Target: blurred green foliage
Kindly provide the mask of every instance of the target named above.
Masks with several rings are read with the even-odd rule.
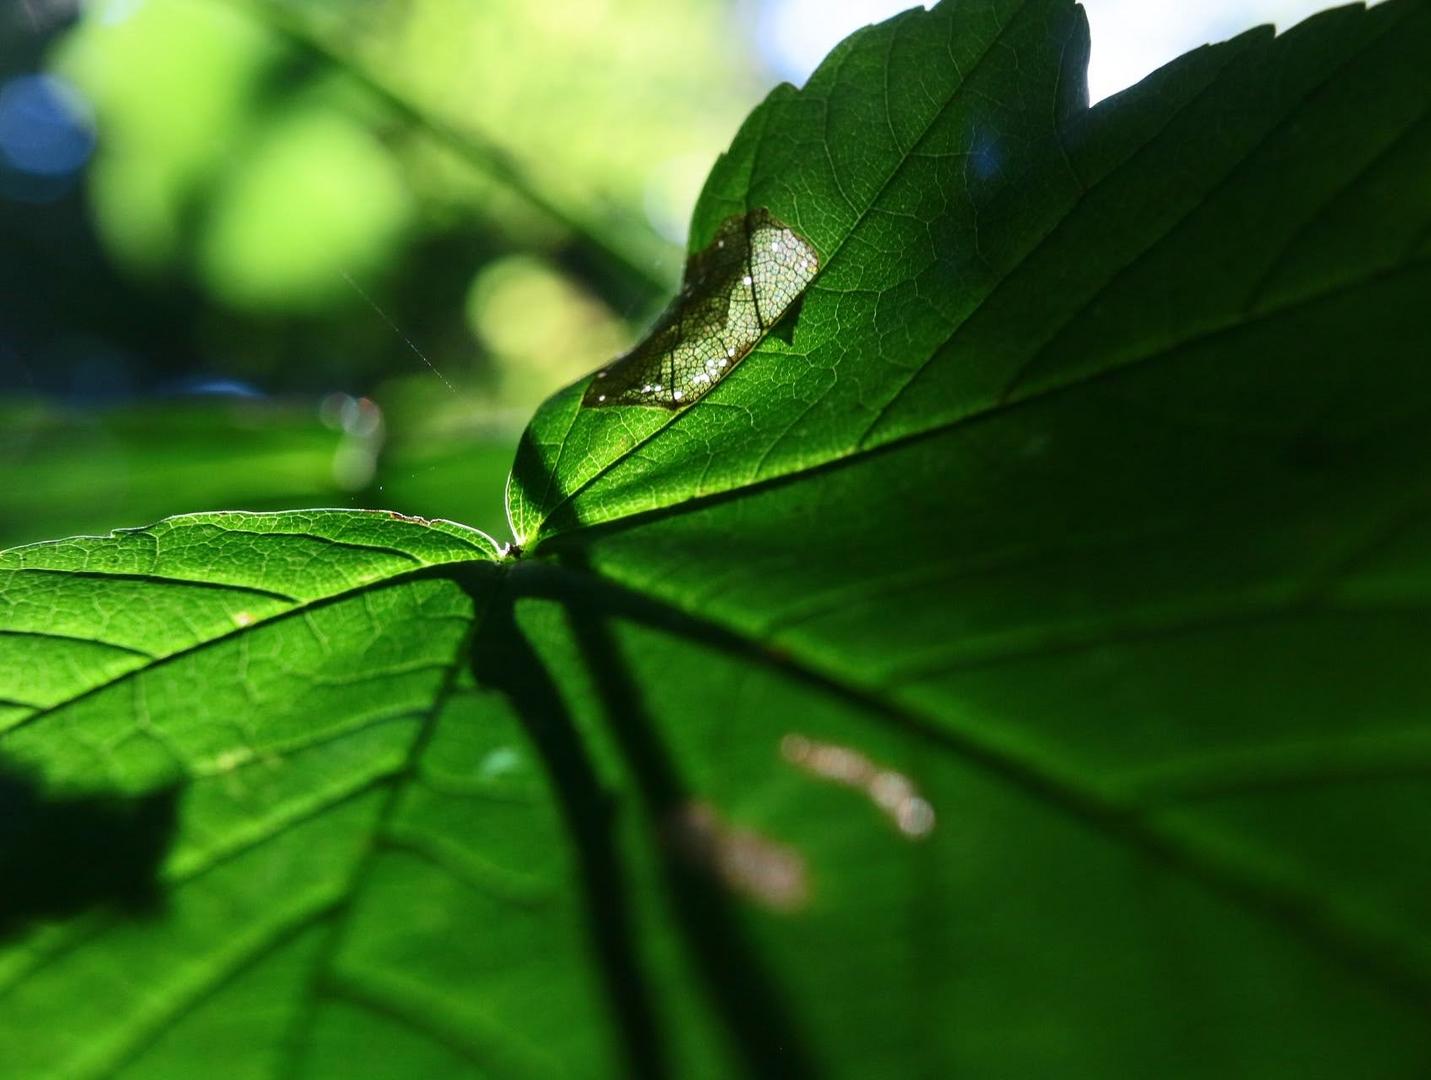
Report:
[[[94,130],[95,154],[81,172],[38,189],[0,162],[0,398],[11,425],[0,445],[0,475],[12,478],[0,525],[0,545],[218,506],[385,505],[428,515],[456,514],[489,529],[519,426],[543,398],[627,346],[678,274],[689,208],[710,165],[766,82],[731,3],[715,0],[613,0],[569,6],[447,0],[101,0],[85,5],[39,0],[0,16],[0,83],[46,70],[75,95],[75,125]],[[384,413],[370,480],[333,468],[342,435],[321,426],[318,403],[332,391],[367,397]],[[501,462],[462,485],[440,484],[466,453]],[[169,396],[194,389],[258,394],[231,406]]]
[[[335,501],[332,461],[343,435],[324,427],[309,410],[270,403],[241,402],[157,403],[129,410],[66,409],[36,401],[0,403],[0,455],[14,477],[0,505],[0,548],[46,538],[142,524],[178,505],[217,509],[248,504],[273,508]]]
[[[200,336],[204,367],[259,380],[266,389],[315,388],[336,381],[356,390],[411,363],[382,325],[362,316],[352,280],[416,337],[433,336],[434,363],[466,379],[487,380],[494,365],[534,361],[549,375],[522,397],[530,404],[589,367],[590,360],[484,350],[483,337],[467,333],[459,298],[473,287],[485,260],[521,252],[563,281],[542,298],[587,313],[596,304],[620,306],[607,320],[641,316],[675,268],[689,206],[710,162],[754,97],[758,86],[744,50],[721,49],[734,28],[725,4],[633,1],[571,6],[437,2],[276,6],[254,0],[105,0],[56,41],[50,63],[92,103],[101,145],[85,185],[101,242],[120,268],[159,288],[179,278],[196,281],[209,332]],[[506,311],[517,322],[568,314],[559,306]],[[640,267],[636,280],[623,280],[622,262]],[[314,344],[337,338],[341,350]]]
[[[315,405],[303,400],[158,401],[127,408],[73,408],[33,400],[0,402],[0,456],[10,478],[0,509],[0,549],[63,535],[94,534],[145,524],[181,508],[192,510],[272,510],[316,506],[388,508],[407,513],[460,520],[497,534],[506,528],[499,498],[510,463],[516,428],[496,418],[477,425],[457,407],[431,399],[427,386],[414,379],[393,385],[394,410],[386,414],[371,401],[334,393]],[[390,435],[389,415],[397,423],[398,435]]]

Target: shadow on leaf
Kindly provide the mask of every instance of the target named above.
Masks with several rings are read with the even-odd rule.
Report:
[[[815,1075],[813,1060],[780,989],[749,941],[733,896],[710,874],[710,868],[679,828],[697,804],[662,744],[657,726],[609,628],[607,606],[581,588],[590,579],[583,566],[548,567],[528,563],[507,579],[509,594],[496,605],[504,613],[496,636],[527,651],[535,671],[541,668],[511,617],[511,605],[524,597],[556,600],[562,604],[572,636],[594,678],[602,715],[634,782],[634,794],[650,823],[677,929],[704,980],[708,1001],[725,1025],[747,1075],[792,1078]],[[614,940],[611,911],[594,912],[598,947],[623,959],[604,965],[609,984],[625,1007],[624,1025],[629,1050],[639,1075],[666,1075],[669,1065],[659,1044],[652,1042],[651,989],[624,944]],[[512,690],[531,681],[516,664],[492,665],[487,648],[473,651],[489,657],[488,666],[476,674],[491,685],[506,686],[536,742],[562,746],[566,755],[582,743],[556,687],[546,683],[548,698],[538,701]],[[552,769],[558,791],[588,790],[587,808],[573,807],[572,818],[582,821],[599,836],[602,864],[613,883],[620,875],[607,825],[614,808],[602,805],[594,767],[584,761],[585,781],[576,786],[559,766]],[[635,931],[624,909],[620,932],[628,937]],[[597,883],[590,859],[585,874],[589,889]],[[547,751],[549,767],[559,764],[559,757]],[[553,724],[562,729],[553,740]]]
[[[16,933],[32,921],[62,919],[96,907],[107,907],[132,915],[153,914],[161,902],[155,873],[173,838],[176,820],[177,789],[169,788],[139,796],[97,795],[58,798],[48,795],[33,776],[0,762],[0,926],[0,939]]]

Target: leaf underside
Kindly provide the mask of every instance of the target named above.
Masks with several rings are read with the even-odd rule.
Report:
[[[0,869],[28,883],[0,898],[0,1068],[27,1076],[184,1076],[222,1062],[229,1076],[820,1075],[1416,1077],[1431,1069],[1427,829],[1431,622],[1431,401],[1423,358],[1431,354],[1431,9],[1412,0],[1327,12],[1277,38],[1265,30],[1193,52],[1116,98],[1086,108],[1082,15],[1062,0],[987,0],[906,13],[842,43],[803,89],[780,88],[752,115],[713,172],[695,214],[692,248],[704,251],[756,206],[821,255],[788,336],[760,330],[742,362],[678,409],[584,408],[589,385],[645,386],[669,335],[546,403],[523,438],[508,491],[519,560],[465,527],[361,511],[203,515],[0,554],[0,807]],[[112,849],[144,874],[62,876]]]

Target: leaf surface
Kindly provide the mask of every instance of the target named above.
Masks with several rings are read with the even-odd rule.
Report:
[[[847,458],[857,451],[866,429],[915,365],[946,339],[958,311],[985,286],[991,274],[979,242],[984,214],[997,193],[1018,178],[1052,135],[1059,117],[1086,104],[1087,28],[1074,4],[993,0],[908,12],[842,42],[800,91],[782,85],[752,114],[712,173],[694,215],[692,249],[703,249],[730,215],[763,209],[793,228],[818,252],[820,271],[805,291],[791,341],[768,334],[741,366],[706,396],[705,407],[671,414],[580,408],[581,384],[557,396],[539,411],[519,452],[508,500],[514,532],[524,544],[564,528],[617,518]]]

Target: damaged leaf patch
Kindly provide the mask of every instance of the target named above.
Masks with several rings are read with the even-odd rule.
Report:
[[[681,292],[659,318],[650,333],[632,350],[595,375],[582,401],[588,406],[643,405],[677,410],[698,400],[737,365],[799,298],[820,267],[818,254],[810,243],[763,208],[725,219],[709,246],[689,258]]]

